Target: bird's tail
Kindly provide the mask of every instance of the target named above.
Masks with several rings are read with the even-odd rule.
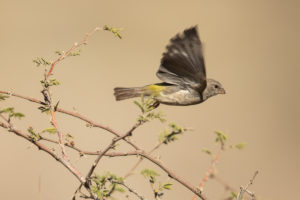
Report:
[[[145,91],[145,88],[143,87],[137,87],[127,88],[121,87],[117,87],[115,88],[114,89],[114,95],[117,101],[141,96]]]

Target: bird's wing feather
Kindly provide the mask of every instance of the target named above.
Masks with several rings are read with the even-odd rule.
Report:
[[[185,30],[182,35],[177,35],[170,40],[170,44],[166,47],[167,51],[163,55],[161,60],[161,64],[157,73],[158,78],[165,82],[173,84],[185,86],[187,85],[201,92],[205,89],[206,85],[206,74],[205,67],[202,50],[202,45],[198,35],[196,26]]]

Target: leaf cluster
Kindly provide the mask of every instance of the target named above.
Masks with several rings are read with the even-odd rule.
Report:
[[[141,171],[141,173],[150,183],[152,187],[152,188],[155,198],[158,197],[162,196],[164,194],[164,190],[169,190],[173,189],[170,187],[174,184],[170,183],[164,183],[157,181],[157,176],[160,176],[157,172],[151,169],[145,169]]]
[[[241,150],[245,148],[247,144],[243,142],[241,143],[239,143],[234,145],[230,145],[230,148],[234,149],[235,148],[239,150]]]
[[[161,121],[161,122],[165,122],[166,120],[161,112],[154,112],[153,110],[158,107],[159,103],[159,102],[156,101],[153,96],[146,98],[145,98],[143,94],[141,97],[141,101],[140,102],[136,101],[134,101],[134,105],[135,103],[139,108],[140,109],[142,114],[138,117],[137,121],[143,123],[148,122],[154,119],[157,119]]]
[[[230,195],[224,200],[232,200],[237,199],[237,195],[238,196],[236,192],[231,192]]]
[[[81,54],[81,49],[77,49],[79,50],[75,50],[69,53],[67,56],[77,56]],[[56,53],[54,54],[58,54],[56,55],[61,56],[65,54],[65,52],[63,51],[58,50],[54,52]]]
[[[223,133],[224,132],[219,131],[215,131],[216,137],[215,141],[217,142],[215,143],[219,143],[224,144],[228,137],[228,136]]]
[[[184,133],[184,128],[183,128],[179,126],[174,123],[170,122],[172,123],[169,123],[168,128],[165,128],[163,132],[159,134],[159,142],[161,142],[165,144],[167,144],[174,141],[178,139],[177,135]]]
[[[10,121],[11,118],[23,119],[22,118],[26,116],[24,114],[19,112],[15,112],[13,107],[8,107],[0,110],[0,114],[4,113],[8,115]]]
[[[9,96],[1,94],[0,95],[0,101],[3,101],[7,99],[8,97],[9,99]]]
[[[121,186],[121,185],[117,183],[123,183],[123,178],[121,177],[117,177],[116,175],[109,172],[107,172],[102,175],[101,176],[96,174],[96,175],[92,177],[91,181],[92,181],[91,191],[101,200],[106,199],[106,198],[111,196],[113,193],[118,192],[125,192],[125,191]]]
[[[27,130],[28,131],[30,135],[29,136],[31,140],[35,142],[35,141],[39,141],[41,138],[40,134],[36,132],[33,128],[33,127],[30,126]]]
[[[119,37],[117,38],[122,39],[122,37],[120,33],[121,30],[122,32],[123,28],[120,28],[110,27],[106,25],[104,25],[103,30],[109,31],[115,35],[113,36]]]
[[[234,145],[229,145],[227,146],[226,143],[227,139],[228,141],[228,136],[222,132],[220,131],[216,131],[214,132],[216,136],[215,141],[215,142],[220,144],[221,145],[221,149],[223,149],[223,150],[227,147],[228,147],[231,149],[236,149],[241,150],[245,148],[246,147],[246,143],[242,142]],[[202,148],[202,152],[203,152],[209,155],[212,155],[212,151],[206,148]]]
[[[42,66],[40,65],[47,66],[51,65],[51,62],[48,61],[44,58],[42,57],[38,57],[32,61],[34,62],[32,63],[35,63],[37,67]]]
[[[40,81],[43,87],[44,88],[48,88],[48,87],[60,85],[60,82],[55,79],[50,79],[49,81],[47,80],[42,80]]]

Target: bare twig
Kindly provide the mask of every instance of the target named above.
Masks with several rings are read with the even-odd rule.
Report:
[[[199,185],[200,190],[203,191],[203,189],[204,185],[210,177],[214,171],[215,169],[215,167],[218,161],[223,150],[223,148],[222,146],[220,150],[217,154],[214,159],[213,159],[209,168],[206,172],[204,177],[202,179]],[[193,197],[193,200],[196,200],[197,196],[195,194]]]
[[[224,190],[229,190],[230,192],[234,192],[238,191],[234,188],[228,183],[220,177],[215,173],[212,173],[210,177],[215,180],[222,185],[224,185],[222,186],[226,189]]]
[[[106,153],[111,149],[114,148],[115,144],[119,141],[131,135],[134,130],[139,126],[142,124],[139,122],[135,124],[128,132],[121,136],[112,140],[112,142],[100,153],[95,161],[92,166],[86,177],[86,180],[90,180],[89,179],[93,173],[100,160],[105,154]]]
[[[115,181],[114,180],[111,182],[116,183],[123,186],[130,192],[136,196],[141,200],[144,200],[144,197],[140,195],[133,189],[123,182]]]
[[[248,184],[247,183],[246,187],[242,187],[241,185],[240,190],[240,191],[237,197],[237,200],[242,200],[244,193],[245,193],[249,194],[252,198],[252,200],[256,200],[256,198],[253,192],[248,191],[248,188],[253,184],[254,180],[256,177],[258,173],[258,171],[256,171],[253,176],[250,180]]]
[[[132,175],[137,167],[140,165],[143,160],[143,157],[140,157],[138,160],[128,172],[124,175],[124,179],[125,179]],[[160,148],[162,144],[163,144],[168,140],[166,137],[165,139],[161,141],[152,148],[148,153],[150,155],[156,150]],[[176,135],[182,132],[180,131],[174,131],[168,136],[174,135]],[[185,132],[188,129],[184,129]]]
[[[50,76],[56,64],[61,61],[66,57],[76,48],[77,48],[82,45],[86,43],[89,37],[95,33],[97,31],[101,29],[98,27],[95,28],[95,29],[88,33],[86,35],[83,39],[83,40],[78,43],[74,43],[72,47],[64,53],[56,60],[52,63],[50,69],[47,74],[46,77],[46,79]]]

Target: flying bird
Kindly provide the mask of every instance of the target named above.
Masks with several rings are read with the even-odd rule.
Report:
[[[118,87],[114,88],[114,94],[117,101],[137,97],[144,95],[145,97],[152,96],[158,103],[181,106],[192,105],[201,103],[213,96],[220,94],[225,94],[225,91],[220,82],[206,77],[206,73],[205,64],[203,56],[203,46],[199,38],[196,26],[188,29],[184,30],[182,34],[178,34],[174,37],[170,39],[170,44],[166,47],[166,51],[162,57],[160,66],[156,74],[158,78],[163,82],[160,83],[152,84],[140,87]]]

